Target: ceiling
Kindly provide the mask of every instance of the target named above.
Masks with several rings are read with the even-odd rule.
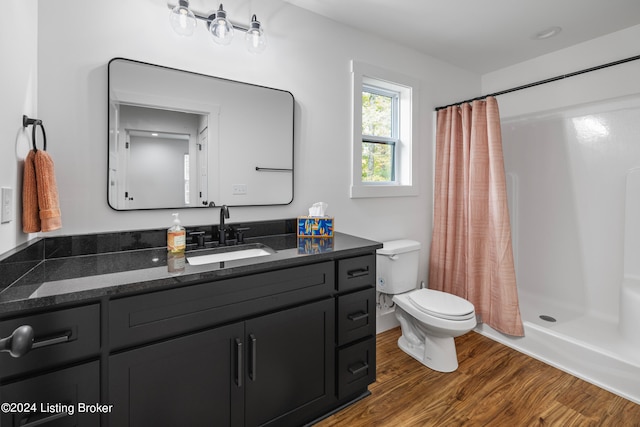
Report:
[[[360,30],[381,36],[476,73],[483,74],[623,29],[640,24],[640,0],[634,0],[291,0],[285,0],[290,3]],[[537,41],[534,35],[554,26],[562,27],[562,31],[557,36]]]

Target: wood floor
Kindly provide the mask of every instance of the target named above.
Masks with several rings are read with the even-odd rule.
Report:
[[[606,426],[619,427],[640,426],[640,406],[572,376],[474,332],[469,333],[456,339],[460,367],[456,372],[445,374],[430,370],[400,350],[396,343],[401,331],[397,328],[377,335],[377,381],[369,387],[372,395],[315,425],[316,427],[427,426]]]

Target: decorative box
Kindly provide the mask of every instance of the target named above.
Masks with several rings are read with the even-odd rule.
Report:
[[[297,237],[333,237],[334,219],[333,217],[318,217],[302,216],[298,218]]]

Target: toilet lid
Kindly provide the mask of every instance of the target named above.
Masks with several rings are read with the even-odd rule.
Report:
[[[383,248],[378,249],[376,252],[377,254],[390,256],[418,250],[421,248],[421,243],[413,240],[402,239],[404,240],[395,240],[391,241],[383,242]]]
[[[409,293],[408,297],[412,304],[421,311],[430,315],[441,318],[451,320],[464,320],[475,316],[474,307],[472,303],[455,295],[439,291],[428,289],[420,289]]]

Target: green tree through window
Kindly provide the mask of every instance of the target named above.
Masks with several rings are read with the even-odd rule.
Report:
[[[362,182],[391,182],[395,180],[395,150],[397,135],[397,95],[370,87],[366,87],[362,92]]]

